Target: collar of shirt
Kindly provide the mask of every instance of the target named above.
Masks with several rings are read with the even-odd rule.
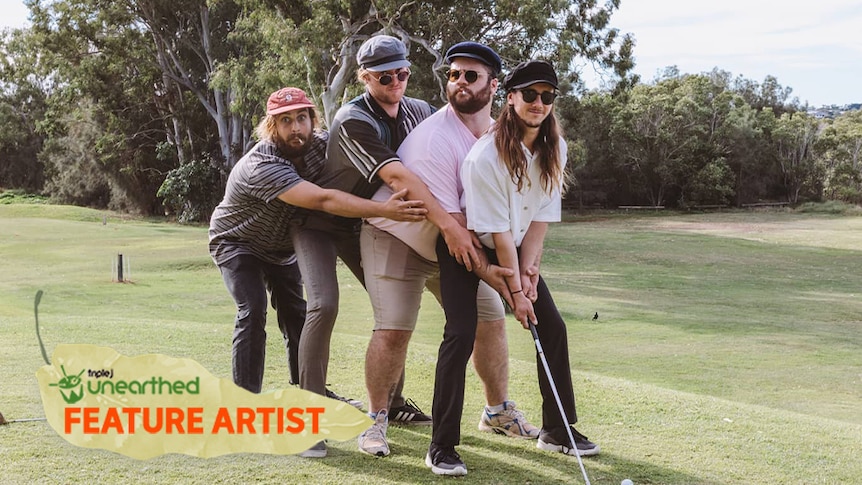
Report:
[[[399,109],[398,114],[396,118],[392,118],[379,104],[373,96],[372,96],[366,91],[363,95],[363,99],[366,104],[372,112],[382,120],[386,121],[393,122],[397,121],[402,115],[403,110],[401,109],[402,101],[399,101]]]

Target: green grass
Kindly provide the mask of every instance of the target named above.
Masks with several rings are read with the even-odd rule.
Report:
[[[726,212],[696,215],[573,217],[551,229],[542,270],[567,321],[581,430],[603,448],[601,455],[584,460],[592,484],[617,484],[626,477],[638,484],[858,484],[862,465],[862,217],[786,212]],[[0,205],[0,358],[4,371],[0,384],[0,411],[9,420],[43,416],[35,372],[43,364],[33,326],[33,298],[38,288],[45,291],[40,308],[41,333],[49,352],[59,343],[86,343],[109,346],[126,355],[158,353],[195,359],[220,378],[229,376],[233,305],[206,251],[206,229],[134,219],[107,212],[41,204]],[[67,443],[42,420],[0,426],[0,475],[2,483],[448,483],[458,479],[435,478],[422,464],[431,429],[389,428],[393,455],[379,460],[357,452],[355,441],[332,443],[326,460],[305,460],[294,456],[238,455],[209,459],[170,454],[142,462],[110,452],[77,448]],[[481,385],[470,369],[460,452],[470,471],[464,482],[487,484],[582,483],[575,460],[535,450],[534,443],[480,433],[474,427],[482,401]],[[329,381],[338,393],[364,398],[363,358],[371,327],[371,308],[359,284],[342,270],[342,312],[335,330]],[[442,313],[431,297],[425,300],[409,352],[406,394],[429,410],[437,348],[442,332]],[[535,422],[541,421],[534,351],[529,334],[510,322],[511,395]],[[289,375],[272,318],[264,389],[285,388]],[[131,263],[131,283],[112,283],[112,262],[119,252]]]

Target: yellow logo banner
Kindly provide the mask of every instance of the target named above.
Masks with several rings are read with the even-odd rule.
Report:
[[[73,445],[108,450],[139,459],[146,459],[169,453],[180,453],[204,458],[234,453],[296,454],[325,439],[341,441],[353,439],[373,423],[366,415],[348,404],[300,389],[291,389],[255,394],[241,388],[228,379],[217,378],[193,360],[156,354],[126,357],[107,347],[64,344],[55,349],[51,365],[40,368],[36,373],[47,420],[54,430]]]

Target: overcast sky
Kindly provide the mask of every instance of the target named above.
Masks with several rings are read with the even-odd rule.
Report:
[[[687,0],[622,0],[620,8],[611,18],[611,23],[623,33],[633,33],[636,39],[636,71],[644,81],[652,80],[658,71],[675,64],[682,73],[697,73],[710,71],[715,67],[760,82],[768,75],[775,76],[782,86],[793,88],[793,95],[813,106],[862,102],[862,3],[858,0],[816,0],[807,2],[772,0],[725,0],[708,2]]]
[[[816,0],[808,2],[773,0],[726,0],[707,2],[688,0],[622,0],[620,9],[612,17],[611,24],[622,32],[634,34],[637,44],[635,49],[636,71],[644,81],[651,81],[658,71],[675,64],[682,73],[697,73],[710,71],[715,67],[760,82],[768,75],[775,76],[780,84],[793,89],[793,95],[815,107],[826,104],[862,103],[862,0]],[[0,27],[25,25],[28,12],[21,0],[0,0]]]

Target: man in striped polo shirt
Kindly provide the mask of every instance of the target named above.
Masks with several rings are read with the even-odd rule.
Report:
[[[398,162],[395,151],[407,134],[420,122],[433,112],[434,108],[424,101],[403,96],[409,72],[405,45],[395,37],[380,35],[367,40],[357,52],[358,79],[366,85],[366,92],[347,103],[339,109],[332,124],[326,164],[316,182],[322,187],[339,189],[368,199],[384,181],[410,191],[410,198],[420,198],[424,184]],[[360,264],[359,219],[349,219],[313,211],[295,219],[292,236],[308,298],[308,312],[299,351],[300,387],[318,392],[325,386],[330,350],[330,340],[338,312],[339,296],[336,262],[339,257],[364,286],[367,275]],[[382,407],[395,410],[392,416],[402,424],[430,425],[432,420],[411,401],[402,397],[403,369],[401,365],[394,382],[385,384],[386,389],[379,393],[369,392],[369,399],[385,401]],[[470,244],[469,234],[461,241]]]
[[[297,351],[305,315],[302,285],[289,232],[290,222],[299,207],[323,211],[346,217],[380,216],[402,220],[422,220],[426,211],[421,201],[402,201],[404,190],[384,203],[367,200],[335,189],[325,189],[306,180],[318,177],[324,165],[328,133],[316,129],[317,117],[313,104],[302,90],[289,87],[275,92],[269,98],[265,117],[255,129],[259,141],[235,166],[229,176],[223,200],[212,213],[209,231],[209,247],[212,258],[219,268],[226,286],[237,306],[232,348],[233,380],[240,386],[256,394],[261,391],[265,355],[267,291],[271,293],[273,307],[277,312],[279,327],[283,335],[292,372],[297,368]]]

